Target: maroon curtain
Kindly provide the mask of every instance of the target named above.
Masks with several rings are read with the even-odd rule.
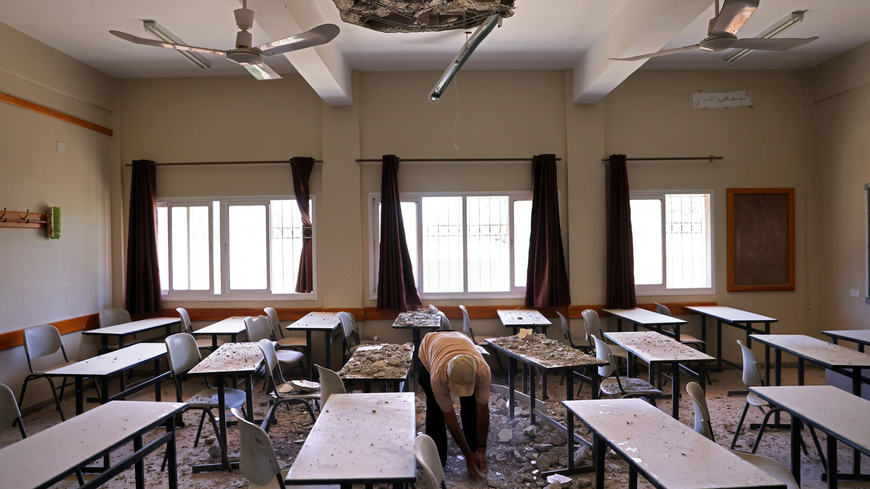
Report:
[[[529,307],[558,307],[570,304],[570,292],[562,241],[558,197],[556,158],[554,154],[533,156],[533,196],[525,305]]]
[[[399,158],[394,155],[384,155],[382,167],[381,210],[381,232],[377,308],[383,310],[393,310],[406,311],[422,305],[415,284],[411,260],[407,246],[400,204],[400,194],[398,182]]]
[[[133,162],[128,230],[127,267],[126,284],[126,308],[130,314],[146,314],[162,311],[161,291],[158,262],[156,231],[156,178],[154,162],[147,160],[137,160]]]
[[[310,196],[309,189],[309,179],[314,163],[314,159],[307,157],[293,157],[291,161],[295,199],[301,214],[303,229],[303,235],[302,248],[298,270],[296,288],[296,293],[309,293],[313,291],[313,273],[312,240],[313,236],[309,205]]]
[[[606,303],[608,308],[617,309],[630,309],[636,307],[636,300],[634,274],[633,245],[629,188],[626,161],[626,155],[611,155],[609,165],[609,181],[607,187],[607,278]]]

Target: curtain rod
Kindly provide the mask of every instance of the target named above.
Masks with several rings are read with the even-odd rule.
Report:
[[[400,162],[529,162],[533,159],[529,157],[523,158],[445,158],[423,159],[404,159],[400,158]],[[378,163],[382,162],[382,159],[357,159],[356,162],[361,163]],[[556,161],[561,161],[561,158],[556,158]]]
[[[721,156],[717,156],[709,155],[710,156],[698,157],[663,157],[641,158],[626,158],[626,161],[679,161],[702,160],[707,160],[711,162],[715,160],[721,160],[725,158]],[[611,160],[608,158],[603,158],[602,161],[604,162],[608,162]]]
[[[274,161],[236,161],[214,162],[189,162],[167,163],[154,163],[154,166],[187,166],[210,165],[233,165],[256,164],[285,164],[290,163],[290,160],[278,160]],[[314,163],[323,163],[323,160],[314,160]],[[125,167],[132,167],[132,164],[126,164]]]

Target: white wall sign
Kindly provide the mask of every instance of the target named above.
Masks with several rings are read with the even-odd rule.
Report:
[[[709,93],[699,93],[693,94],[693,106],[696,108],[714,108],[747,106],[751,106],[751,89],[744,91],[723,92]]]

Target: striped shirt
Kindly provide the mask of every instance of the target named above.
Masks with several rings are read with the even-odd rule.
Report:
[[[447,371],[449,362],[458,355],[467,355],[473,358],[476,363],[475,388],[474,397],[477,403],[487,404],[489,400],[491,377],[490,368],[471,340],[463,332],[433,332],[426,335],[421,342],[419,353],[419,359],[429,372],[431,379],[431,387],[436,401],[443,412],[454,410],[449,388]]]

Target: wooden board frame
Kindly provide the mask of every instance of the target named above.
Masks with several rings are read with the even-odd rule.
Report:
[[[727,188],[727,255],[728,279],[727,290],[731,292],[752,291],[796,291],[796,279],[795,264],[796,260],[795,241],[795,188]],[[735,195],[788,195],[788,258],[789,278],[787,284],[736,285],[735,264],[739,258],[736,254],[736,246],[735,242],[736,236],[735,224],[734,209]]]

